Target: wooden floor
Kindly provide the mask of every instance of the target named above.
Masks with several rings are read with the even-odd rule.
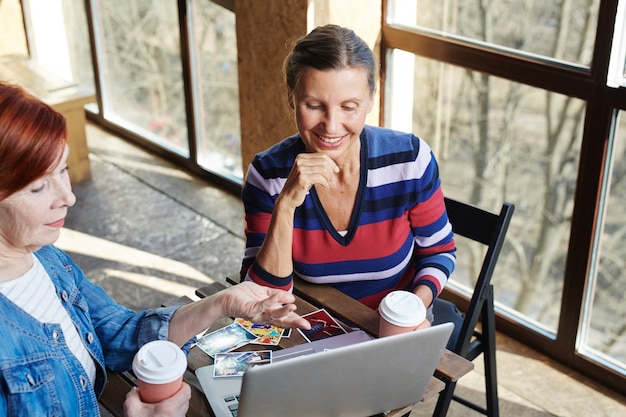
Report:
[[[194,289],[215,281],[223,281],[226,275],[239,268],[244,246],[241,202],[238,198],[184,173],[165,162],[89,124],[87,132],[92,166],[92,180],[74,186],[78,204],[71,209],[58,246],[68,251],[91,279],[104,287],[115,299],[133,309],[151,308],[175,296],[186,295],[193,296]],[[626,400],[499,333],[497,358],[501,416],[558,416],[613,417],[626,415]],[[456,391],[462,395],[480,399],[483,391],[482,366],[479,360],[474,371],[462,379]],[[434,406],[433,400],[417,405],[410,416],[430,416]],[[454,402],[448,416],[473,416],[478,414]]]

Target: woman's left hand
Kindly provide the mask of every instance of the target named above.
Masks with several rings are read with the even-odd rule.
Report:
[[[427,319],[423,319],[425,320],[415,329],[418,330],[419,330],[431,327],[432,326],[431,322]]]
[[[142,402],[139,393],[138,389],[133,389],[126,395],[126,399],[124,403],[124,417],[184,417],[189,407],[189,401],[191,397],[191,390],[188,384],[184,383],[179,391],[171,397],[160,402],[152,404]]]

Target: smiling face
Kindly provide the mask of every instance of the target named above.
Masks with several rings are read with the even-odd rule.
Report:
[[[47,174],[6,198],[0,201],[0,250],[3,254],[14,253],[28,253],[33,252],[46,245],[54,243],[58,238],[66,216],[68,207],[72,206],[76,200],[72,192],[66,163],[69,151],[66,145],[63,151],[63,155]]]
[[[359,136],[365,124],[365,120],[373,105],[373,96],[368,83],[368,73],[366,69],[361,67],[354,67],[338,70],[319,70],[309,67],[304,70],[299,83],[291,98],[291,104],[295,111],[297,127],[304,142],[307,152],[324,152],[336,161],[345,158],[358,158],[359,143]],[[349,150],[357,150],[352,154]]]

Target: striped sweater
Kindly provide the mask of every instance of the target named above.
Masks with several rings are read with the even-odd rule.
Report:
[[[295,210],[293,237],[293,271],[303,279],[315,283],[329,284],[372,308],[377,308],[379,301],[389,292],[395,289],[413,290],[418,285],[428,285],[435,298],[441,292],[455,266],[455,247],[452,230],[447,217],[438,174],[438,167],[432,151],[424,141],[412,135],[367,125],[361,134],[361,172],[356,203],[348,230],[341,234],[335,230],[319,201],[314,186],[308,193],[303,204]],[[274,204],[288,176],[297,154],[304,152],[304,145],[297,133],[256,156],[250,166],[242,193],[246,218],[246,250],[242,264],[241,277],[268,286],[291,290],[293,280],[274,276],[260,267],[255,261],[255,256],[262,244],[269,226]]]

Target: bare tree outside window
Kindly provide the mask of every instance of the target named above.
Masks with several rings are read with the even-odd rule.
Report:
[[[162,146],[184,156],[190,156],[189,140],[193,136],[189,133],[182,69],[181,43],[177,3],[169,1],[138,0],[133,2],[117,1],[99,1],[96,14],[100,21],[98,36],[101,44],[101,57],[100,68],[102,75],[104,116]],[[197,162],[208,169],[236,178],[242,178],[241,161],[236,39],[234,14],[211,1],[190,2],[191,23],[189,48],[194,86],[194,113],[196,118]]]
[[[516,203],[516,212],[494,280],[497,301],[502,309],[517,316],[546,333],[555,333],[559,318],[565,261],[567,254],[586,106],[585,101],[423,58],[415,57],[412,130],[428,141],[438,157],[445,194],[496,211],[503,200]],[[485,0],[474,2],[447,0],[420,2],[415,26],[448,33],[496,47],[542,55],[553,61],[585,66],[590,64],[599,4],[598,0],[572,0],[537,2],[509,0]],[[607,353],[622,363],[626,362],[626,326],[623,321],[609,319],[619,315],[626,283],[621,260],[626,259],[626,229],[623,225],[624,206],[615,201],[626,201],[624,182],[624,144],[615,153],[611,192],[602,240],[602,254],[597,272],[593,306],[595,320],[591,321],[588,342],[599,351]],[[479,259],[476,249],[459,241],[459,249],[467,263],[459,265],[453,280],[472,286],[469,277],[477,275],[471,259]]]

